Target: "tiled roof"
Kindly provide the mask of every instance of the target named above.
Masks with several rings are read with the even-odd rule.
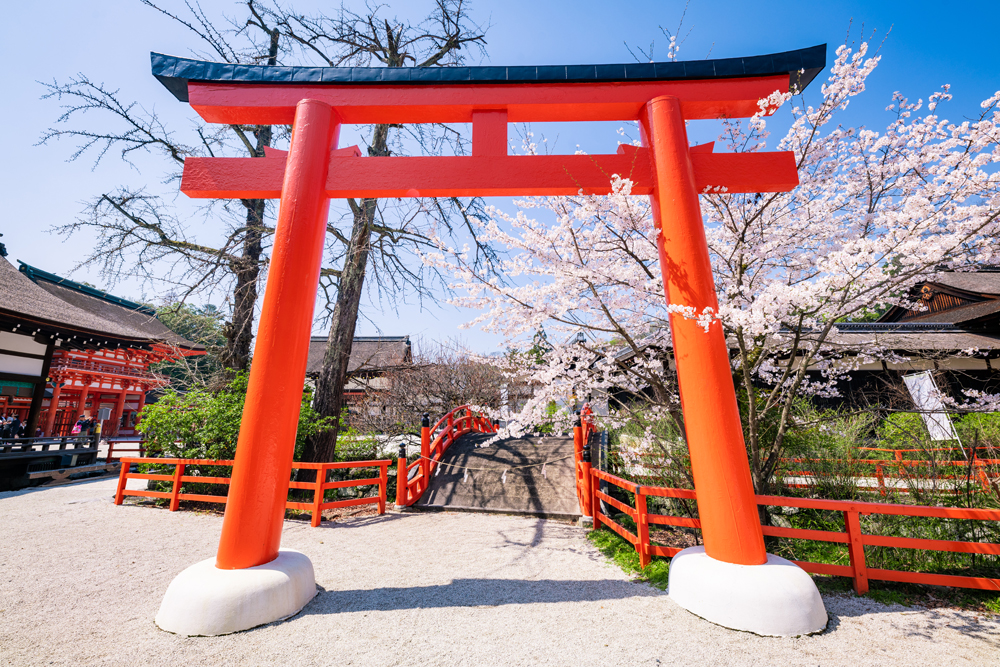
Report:
[[[976,294],[986,294],[1000,296],[1000,272],[992,271],[977,271],[973,272],[943,272],[936,274],[934,278],[926,282],[930,284],[938,284]]]
[[[138,332],[148,339],[165,343],[186,349],[203,350],[204,346],[192,342],[173,332],[145,308],[141,310],[128,308],[110,301],[94,297],[61,284],[39,280],[38,286],[62,300],[92,314],[108,321],[121,323]]]
[[[145,342],[148,336],[125,323],[110,321],[73,305],[53,295],[32,281],[4,258],[0,258],[0,313],[12,319],[17,319],[66,332],[70,335],[105,336],[121,341],[134,342]]]
[[[93,339],[96,345],[104,337],[120,342],[144,345],[163,343],[195,351],[203,351],[204,347],[177,335],[156,319],[153,310],[21,263],[21,270],[16,269],[5,258],[0,258],[0,313],[10,319],[21,320],[51,329],[69,341],[75,335],[80,341]]]
[[[409,336],[379,337],[356,336],[354,339],[348,369],[349,373],[369,370],[374,371],[398,366],[412,362],[411,346]],[[327,344],[327,336],[313,336],[310,341],[307,369],[307,376],[314,377],[320,373]]]

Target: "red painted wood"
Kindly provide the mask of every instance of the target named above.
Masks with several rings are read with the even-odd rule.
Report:
[[[767,559],[749,468],[727,346],[721,322],[712,319],[706,325],[677,313],[669,314],[677,378],[699,515],[702,523],[705,553],[716,560],[743,565],[762,565]],[[694,158],[713,160],[718,156],[699,152],[691,154],[685,126],[686,113],[679,97],[665,96],[650,100],[639,119],[643,145],[649,149],[655,181],[650,201],[655,227],[666,302],[692,309],[698,315],[719,313],[719,308],[700,205]]]
[[[920,549],[964,553],[972,553],[996,555],[1000,555],[1000,544],[977,542],[954,541],[874,535],[862,535],[862,541],[864,545],[900,548]]]
[[[870,579],[908,583],[981,589],[995,591],[1000,591],[1000,579],[951,575],[944,575],[877,569],[869,569],[868,574]]]
[[[764,535],[785,538],[801,539],[841,543],[849,543],[847,533],[803,529],[789,528],[774,526],[762,526]]]
[[[652,184],[648,150],[636,149],[612,155],[476,157],[437,157],[331,158],[325,193],[330,198],[366,197],[543,196],[576,195],[582,190],[588,194],[607,194],[611,191],[610,174],[617,174],[633,181],[632,194],[651,194]],[[180,190],[192,198],[280,198],[285,166],[283,158],[187,158]],[[767,192],[790,191],[798,182],[793,153],[692,154],[696,189],[700,192],[715,186],[725,187],[727,192]]]
[[[761,505],[806,508],[839,511],[857,512],[861,514],[879,514],[892,515],[1000,521],[1000,510],[994,510],[906,505],[853,501],[843,501],[758,495],[755,500]]]
[[[266,564],[278,556],[307,360],[309,338],[327,226],[329,203],[323,192],[332,148],[336,146],[340,119],[332,108],[314,100],[301,100],[296,111],[268,275],[236,453],[231,486],[216,561],[219,569],[240,569]]]
[[[608,121],[637,120],[645,103],[658,96],[671,95],[679,99],[686,119],[713,119],[723,117],[749,117],[759,111],[758,101],[776,91],[788,91],[789,75],[772,76],[695,81],[620,82],[505,85],[384,85],[236,84],[189,82],[188,87],[190,104],[207,122],[243,124],[292,124],[296,103],[305,98],[322,101],[336,109],[345,124],[392,123],[470,123],[475,110],[507,109],[509,122]]]
[[[472,155],[476,157],[497,156],[506,156],[508,152],[508,115],[506,110],[485,110],[483,111],[474,111],[472,115],[473,135]]]

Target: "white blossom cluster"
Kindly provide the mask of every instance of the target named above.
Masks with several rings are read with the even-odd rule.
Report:
[[[543,326],[554,343],[541,364],[529,358],[510,372],[529,377],[538,391],[514,420],[526,428],[542,417],[551,401],[602,395],[612,389],[649,395],[654,410],[675,411],[677,398],[664,370],[671,348],[668,317],[673,314],[697,320],[704,328],[719,319],[734,350],[734,376],[749,389],[766,385],[758,411],[781,410],[794,395],[836,396],[836,383],[865,362],[905,360],[874,337],[861,348],[847,349],[838,339],[834,324],[894,304],[917,307],[908,297],[909,289],[944,266],[958,269],[996,262],[1000,201],[1000,92],[985,101],[977,118],[953,123],[937,115],[950,96],[947,86],[923,103],[895,95],[888,109],[892,120],[883,131],[841,126],[836,118],[861,91],[879,61],[863,42],[856,49],[840,46],[816,107],[800,103],[790,95],[777,93],[761,101],[761,113],[746,121],[726,121],[720,142],[732,153],[766,150],[768,115],[778,107],[791,116],[791,127],[773,149],[795,153],[801,184],[790,193],[730,194],[715,190],[700,197],[719,300],[719,312],[697,312],[688,305],[665,302],[649,198],[630,195],[631,181],[613,175],[611,195],[535,198],[517,202],[520,211],[514,216],[495,209],[477,232],[487,241],[508,251],[502,265],[507,282],[474,269],[460,251],[426,254],[424,261],[454,275],[455,304],[480,312],[469,324],[502,335],[516,348]],[[556,224],[544,224],[531,217],[533,210],[554,213]],[[995,397],[969,396],[976,405],[997,406]],[[583,345],[572,341],[578,331],[586,333]]]

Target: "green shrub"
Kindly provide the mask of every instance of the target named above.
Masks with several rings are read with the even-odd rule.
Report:
[[[922,416],[918,413],[898,412],[889,415],[879,426],[879,435],[882,447],[890,449],[918,449],[925,450],[932,447],[929,434],[924,424]]]
[[[983,450],[979,452],[980,458],[1000,458],[992,453],[1000,451],[1000,413],[970,413],[962,416],[955,424],[956,430],[963,445],[970,446],[974,444]]]
[[[172,458],[231,460],[235,455],[246,395],[248,379],[246,373],[240,373],[220,391],[214,392],[198,389],[182,394],[170,389],[155,403],[144,407],[138,429],[147,441],[147,456]],[[295,458],[299,459],[307,437],[331,427],[334,420],[320,417],[311,407],[311,392],[303,392],[295,446]],[[188,466],[185,475],[230,476],[231,467],[205,466]],[[184,492],[212,495],[226,495],[226,486],[220,485],[186,484],[182,487]],[[150,472],[172,473],[173,466],[157,466],[149,465]]]

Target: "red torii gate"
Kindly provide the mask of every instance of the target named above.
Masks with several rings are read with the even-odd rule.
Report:
[[[760,111],[759,101],[777,91],[802,90],[825,65],[825,45],[781,54],[709,61],[593,66],[413,68],[316,68],[225,65],[152,54],[153,74],[208,122],[236,124],[292,124],[290,151],[269,150],[264,158],[187,158],[180,190],[194,198],[281,198],[273,249],[216,567],[229,571],[261,566],[277,559],[330,198],[605,194],[611,191],[610,173],[632,179],[634,194],[650,194],[667,301],[702,312],[718,308],[698,198],[707,188],[724,187],[727,192],[785,192],[799,184],[793,153],[713,154],[711,145],[689,148],[685,120],[748,117]],[[768,561],[754,498],[722,324],[713,321],[707,333],[696,321],[671,314],[674,352],[706,554],[716,562],[757,566]],[[640,123],[643,147],[622,146],[612,155],[508,156],[508,122],[636,121]],[[362,157],[357,147],[338,149],[339,128],[343,124],[472,123],[472,156],[453,157]],[[695,612],[711,618],[712,610]]]

